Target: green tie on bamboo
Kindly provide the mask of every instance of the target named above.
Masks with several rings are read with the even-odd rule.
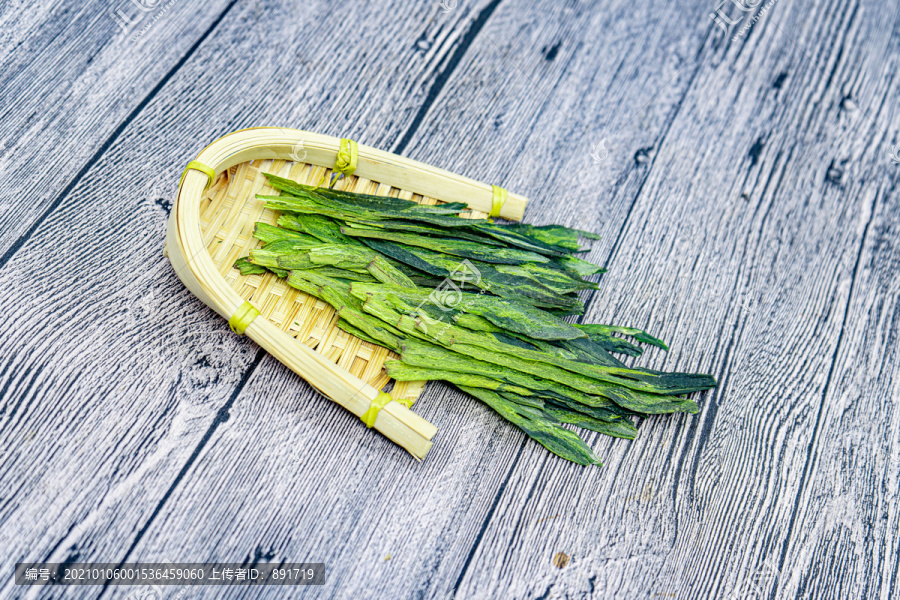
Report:
[[[235,312],[229,320],[229,326],[233,332],[239,335],[243,335],[250,323],[260,314],[258,310],[249,303],[245,301]]]
[[[336,173],[349,177],[354,173],[357,167],[359,154],[358,149],[358,145],[355,141],[345,138],[341,138],[336,160],[333,170],[333,175]],[[322,178],[316,187],[320,187],[327,177],[323,174]],[[337,179],[333,179],[329,187],[333,187]]]
[[[380,391],[375,399],[371,403],[368,409],[360,418],[365,423],[368,428],[372,428],[381,409],[394,399],[387,393]]]
[[[188,170],[192,169],[197,170],[207,175],[208,181],[204,189],[208,188],[213,182],[215,178],[215,170],[197,161],[190,161],[185,168],[180,178],[179,187],[181,186]]]
[[[494,185],[493,184],[492,189],[493,194],[492,199],[492,207],[489,216],[492,217],[496,217],[500,215],[500,212],[507,199],[508,195],[507,189]]]

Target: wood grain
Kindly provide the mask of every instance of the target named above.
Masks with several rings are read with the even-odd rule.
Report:
[[[187,58],[193,55],[195,46],[228,11],[234,0],[217,0],[204,4],[204,11],[198,11],[188,3],[157,0],[82,1],[41,3],[8,2],[0,11],[0,79],[0,172],[8,175],[0,179],[0,266],[4,265],[49,211],[66,201],[72,185],[84,176],[88,168],[121,134],[123,124],[130,123]],[[130,26],[120,15],[134,22]]]
[[[496,434],[509,427],[471,399],[439,392],[438,386],[417,403],[417,411],[441,429],[425,465],[385,464],[359,471],[347,468],[345,458],[324,450],[298,463],[296,481],[319,477],[326,489],[314,494],[301,485],[286,489],[281,470],[270,470],[268,461],[241,461],[240,478],[259,482],[244,491],[243,502],[212,500],[223,485],[219,478],[235,456],[255,455],[261,424],[246,425],[253,433],[233,437],[222,428],[209,443],[217,449],[212,464],[197,463],[196,488],[173,495],[134,552],[135,560],[149,560],[163,549],[176,546],[183,530],[200,531],[203,522],[230,523],[240,519],[242,532],[208,545],[224,555],[254,556],[257,546],[281,560],[323,560],[339,578],[322,595],[333,597],[450,597],[464,572],[493,573],[523,549],[515,543],[497,557],[471,561],[472,548],[482,542],[505,490],[514,484],[509,473],[521,451],[523,468],[536,468],[551,458],[513,430],[505,438],[509,452],[494,454]],[[670,122],[678,96],[669,89],[659,98],[654,87],[669,84],[686,93],[691,77],[672,81],[668,64],[641,73],[639,49],[649,47],[662,32],[651,28],[633,42],[633,54],[621,51],[622,37],[602,37],[594,12],[584,7],[573,21],[568,11],[534,10],[521,4],[501,5],[486,26],[485,37],[474,40],[471,57],[464,59],[423,122],[425,134],[413,136],[408,153],[415,158],[476,174],[487,181],[497,180],[510,164],[522,165],[514,178],[499,181],[512,189],[536,190],[527,215],[532,222],[561,222],[592,227],[601,218],[607,239],[592,257],[608,250],[650,168],[632,157],[638,149],[652,144],[650,131],[632,126],[632,105],[669,102],[670,112],[657,104],[644,122],[659,138]],[[269,369],[269,358],[235,403],[258,405],[260,389],[281,389],[284,369]],[[598,60],[612,60],[617,56],[630,57],[628,66],[592,90],[582,84]],[[603,138],[605,128],[618,131],[610,163],[594,164],[589,150]],[[492,115],[499,109],[490,103],[493,97],[509,98],[507,124],[495,127],[466,117],[470,114]],[[495,43],[517,18],[539,32],[508,38],[513,47],[498,57]],[[273,510],[272,493],[303,498],[292,505],[278,501],[278,525],[269,525],[268,513]],[[602,97],[613,89],[620,103],[609,107],[607,121],[595,123]],[[494,589],[501,597],[505,590],[489,579],[477,590],[460,591],[460,597],[479,597]],[[563,182],[577,186],[575,193],[584,202],[561,202],[556,190]],[[338,508],[332,508],[333,490],[361,490],[353,503],[338,498]],[[545,527],[560,515],[536,514],[521,526]],[[577,69],[555,61],[566,60],[569,45],[584,54]],[[201,495],[207,510],[198,520],[186,515]],[[698,23],[700,15],[671,10],[683,25]],[[472,110],[453,114],[450,108],[460,93]],[[366,456],[382,452],[383,444],[365,438]],[[370,484],[368,477],[379,477],[382,469],[392,472],[391,483]],[[483,164],[464,153],[479,147],[492,162]],[[541,48],[563,42],[555,60],[548,60]],[[613,194],[597,194],[609,178],[620,181]],[[583,103],[589,108],[558,114],[556,106]],[[348,436],[341,430],[318,434],[322,440]],[[557,131],[568,114],[579,115],[580,119]],[[514,143],[529,150],[516,155],[506,150]],[[283,442],[273,442],[281,456],[290,455]],[[566,152],[544,154],[554,144],[566,147]],[[300,435],[300,425],[294,425],[287,439]],[[678,48],[685,41],[665,39]],[[664,56],[669,47],[652,51]],[[457,78],[466,77],[466,85],[458,85]],[[605,468],[598,475],[613,477]],[[364,570],[366,577],[349,575]],[[387,534],[372,533],[373,526]],[[423,495],[423,488],[438,491]],[[546,82],[535,91],[535,82]]]
[[[817,420],[815,437],[811,441],[805,465],[807,475],[796,497],[794,525],[782,548],[784,569],[783,594],[789,597],[815,597],[830,594],[841,597],[888,598],[896,596],[898,585],[898,539],[900,505],[898,475],[900,471],[900,417],[896,404],[900,391],[897,341],[900,330],[899,281],[896,274],[900,268],[900,202],[896,172],[890,178],[874,169],[866,175],[879,184],[873,210],[857,262],[849,303],[845,311],[843,335],[830,371]]]
[[[819,597],[889,597],[891,591],[871,575],[869,589],[836,587],[833,579],[851,580],[839,570],[828,579],[826,562],[815,561],[817,587],[808,582],[809,558],[782,562],[782,546],[793,532],[810,531],[793,513],[810,445],[841,448],[840,436],[825,437],[816,422],[833,360],[848,324],[844,318],[858,254],[889,161],[889,147],[880,128],[858,113],[844,115],[842,82],[848,79],[871,115],[879,115],[898,88],[883,63],[863,72],[866,36],[888,36],[887,11],[856,20],[835,6],[803,11],[785,5],[771,15],[792,38],[768,22],[758,22],[745,46],[724,46],[712,40],[699,55],[703,67],[657,153],[653,169],[636,202],[586,319],[642,326],[670,342],[674,351],[642,364],[669,369],[712,371],[721,387],[703,398],[700,416],[645,420],[634,443],[601,441],[598,453],[608,461],[603,471],[573,468],[527,448],[510,479],[458,591],[464,597],[490,587],[498,597],[748,597],[789,597],[815,588]],[[573,556],[570,566],[559,570],[550,561],[558,551]],[[864,513],[845,514],[859,528],[870,520]],[[806,57],[808,53],[823,63],[826,75]],[[828,543],[817,536],[808,546]],[[783,87],[773,85],[787,72]],[[559,517],[537,524],[547,514]]]
[[[440,7],[424,6],[386,24],[368,13],[372,5],[363,2],[347,9],[347,20],[330,19],[325,5],[301,13],[297,5],[243,7],[210,38],[123,132],[2,270],[2,301],[23,309],[2,339],[3,358],[0,364],[2,488],[0,542],[4,569],[19,560],[55,559],[122,560],[202,447],[205,437],[228,416],[229,402],[258,356],[256,347],[230,333],[226,324],[191,298],[176,279],[161,254],[168,200],[186,160],[211,138],[242,126],[280,122],[316,130],[341,132],[348,106],[356,123],[382,128],[376,117],[394,84],[383,79],[346,86],[348,76],[386,67],[380,55],[376,67],[365,61],[365,47],[381,47],[394,63],[396,77],[412,86],[432,78],[434,63],[453,50],[452,36],[432,34],[443,46],[426,55],[408,36],[425,29]],[[317,66],[315,78],[298,76],[298,54]],[[267,36],[280,37],[287,46],[254,52]],[[472,13],[461,9],[446,19],[462,28]],[[341,41],[353,35],[367,44],[342,52]],[[354,419],[351,428],[360,439],[375,437]],[[300,380],[284,373],[284,381],[297,388],[309,390]],[[278,13],[283,17],[279,32],[268,19]],[[323,44],[321,22],[334,28]],[[382,5],[385,14],[398,13],[398,7]],[[210,69],[211,58],[221,62],[222,69]],[[330,92],[309,91],[306,86],[321,86]],[[12,593],[8,579],[0,596]],[[273,96],[273,84],[285,91]]]
[[[268,1],[235,6],[169,75],[158,76],[191,38],[143,38],[149,54],[111,81],[98,79],[92,95],[44,98],[51,114],[71,114],[94,150],[63,159],[55,188],[65,192],[41,221],[28,202],[16,202],[6,233],[31,229],[0,272],[0,302],[17,310],[0,342],[0,548],[0,569],[20,560],[323,560],[330,568],[325,588],[291,590],[290,597],[569,598],[894,597],[897,589],[897,387],[897,167],[887,160],[896,123],[897,5],[893,3],[778,4],[739,42],[716,34],[704,2],[531,3],[520,0],[468,3],[343,3],[339,19],[330,5]],[[722,385],[701,398],[701,415],[647,419],[634,442],[590,438],[606,465],[584,469],[554,458],[474,400],[438,384],[429,387],[416,410],[441,429],[427,462],[419,464],[313,392],[279,363],[230,333],[224,323],[183,290],[160,255],[168,197],[186,160],[216,135],[258,124],[291,126],[350,137],[531,196],[527,221],[565,223],[604,234],[588,258],[610,266],[584,320],[641,326],[671,342],[669,356],[650,352],[641,365],[713,372]],[[53,72],[93,72],[81,55],[66,52],[92,14],[44,8],[25,18],[12,7],[0,10],[0,22],[13,24],[0,46],[11,50],[42,22],[58,33],[43,56]],[[4,174],[47,162],[29,129]],[[15,139],[35,104],[36,93],[17,103],[1,139]],[[28,597],[119,598],[122,589],[71,588]],[[175,32],[199,26],[187,3],[165,20]],[[144,105],[116,85],[163,82]],[[235,590],[168,588],[195,597],[241,597]],[[25,176],[3,182],[4,195],[40,187]],[[53,140],[66,139],[61,116],[43,123]],[[24,597],[5,579],[0,596]],[[283,590],[267,588],[258,597],[284,598]],[[6,51],[0,65],[25,60]]]

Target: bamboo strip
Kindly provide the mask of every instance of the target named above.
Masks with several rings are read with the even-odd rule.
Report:
[[[274,128],[259,128],[239,131],[214,141],[195,160],[214,169],[218,176],[207,191],[207,175],[192,169],[184,175],[168,224],[165,252],[182,282],[202,301],[227,320],[247,297],[261,313],[244,332],[323,394],[360,417],[389,380],[382,367],[385,359],[395,356],[390,350],[364,342],[336,328],[337,316],[329,305],[287,286],[271,274],[242,276],[230,265],[257,245],[251,230],[256,221],[274,223],[277,216],[254,197],[258,193],[272,193],[260,173],[271,172],[316,184],[336,160],[339,139],[297,130]],[[492,203],[492,187],[418,162],[360,145],[356,175],[339,181],[336,188],[397,196],[431,204],[441,201],[466,202],[473,210],[471,216],[484,216]],[[380,411],[373,427],[421,460],[430,449],[436,428],[398,402],[391,402]],[[500,214],[504,218],[520,220],[528,199],[511,193]],[[424,382],[398,382],[392,393],[396,399],[416,399],[424,388]],[[303,162],[296,161],[298,148],[303,148]]]

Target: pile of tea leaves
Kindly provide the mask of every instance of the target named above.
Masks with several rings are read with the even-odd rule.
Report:
[[[277,196],[260,196],[268,208],[281,212],[276,226],[257,222],[253,235],[264,244],[234,264],[244,274],[275,273],[290,285],[332,305],[340,318],[338,326],[352,335],[395,351],[401,358],[384,362],[388,375],[399,381],[442,380],[477,398],[556,455],[582,465],[601,464],[592,449],[566,424],[620,438],[633,439],[637,432],[632,418],[655,414],[699,411],[696,403],[682,395],[711,388],[717,384],[710,375],[664,372],[627,366],[613,355],[640,356],[643,343],[667,350],[665,343],[638,329],[601,324],[571,324],[562,317],[584,313],[579,291],[598,288],[589,278],[605,270],[578,257],[580,237],[598,239],[593,234],[556,225],[499,224],[487,219],[460,218],[465,203],[426,205],[403,199],[308,186],[266,173],[269,185],[281,193]]]

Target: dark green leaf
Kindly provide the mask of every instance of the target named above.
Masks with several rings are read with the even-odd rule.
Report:
[[[523,407],[507,400],[496,393],[485,389],[458,386],[464,391],[477,398],[495,410],[498,414],[518,427],[530,437],[558,456],[581,465],[593,465],[602,466],[601,461],[576,433],[562,427],[546,417],[542,419],[538,418],[534,409],[526,412]]]

